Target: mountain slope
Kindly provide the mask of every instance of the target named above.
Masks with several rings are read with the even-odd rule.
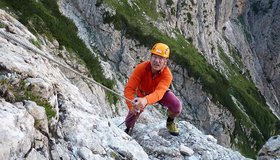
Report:
[[[132,70],[131,65],[137,63],[137,57],[147,58],[148,49],[155,41],[163,41],[171,46],[171,67],[175,76],[174,86],[186,106],[181,117],[188,120],[206,132],[214,135],[218,138],[218,142],[226,146],[237,147],[244,153],[253,156],[266,139],[278,132],[279,121],[276,116],[272,114],[265,100],[253,82],[260,73],[256,74],[256,70],[247,65],[246,57],[252,57],[251,52],[239,53],[250,48],[237,18],[245,7],[242,3],[235,4],[228,2],[219,3],[198,1],[185,2],[181,1],[135,1],[131,2],[99,1],[94,2],[86,1],[76,2],[69,0],[61,0],[60,4],[63,13],[73,20],[77,26],[87,26],[91,33],[89,39],[87,34],[80,35],[86,42],[99,50],[104,60],[112,62],[113,67],[122,74],[117,74],[118,79],[123,82]],[[231,7],[237,9],[233,13],[225,11]],[[246,44],[240,47],[241,42]],[[239,43],[233,43],[235,39]],[[233,141],[236,137],[239,141]]]
[[[114,82],[103,77],[99,78],[101,70],[105,70],[105,77],[115,79],[119,91],[123,91],[122,86],[132,70],[131,66],[135,65],[140,58],[147,59],[150,45],[156,41],[164,41],[170,45],[173,55],[170,65],[174,73],[174,85],[176,92],[184,102],[185,106],[181,119],[186,119],[207,133],[212,134],[217,138],[219,143],[232,148],[238,148],[243,154],[253,157],[266,139],[278,132],[277,127],[278,120],[269,110],[264,99],[250,80],[250,76],[240,74],[246,69],[242,64],[236,48],[225,41],[218,29],[224,29],[226,36],[232,28],[239,27],[216,16],[214,19],[212,9],[220,10],[219,14],[223,15],[223,7],[230,8],[232,4],[222,3],[208,3],[192,1],[187,4],[183,2],[163,1],[156,3],[152,1],[145,2],[140,1],[117,3],[113,1],[59,1],[62,13],[70,17],[77,25],[80,37],[86,42],[86,46],[101,58],[101,68],[89,64],[100,64],[93,59],[83,55],[90,52],[83,49],[78,50],[73,39],[74,34],[69,34],[72,30],[77,31],[67,21],[61,29],[58,22],[64,22],[63,18],[56,19],[59,15],[55,2],[37,1],[22,2],[16,5],[16,1],[3,1],[4,5],[9,5],[9,9],[19,13],[19,19],[36,33],[45,34],[51,41],[54,37],[58,40],[60,48],[64,46],[69,50],[78,54],[85,62],[94,79],[112,87]],[[109,116],[124,115],[123,109],[124,104],[119,101],[117,109],[113,103],[106,112]],[[112,103],[116,100],[113,95],[108,96]],[[33,7],[37,8],[35,13],[25,11],[31,11]],[[59,34],[60,31],[67,31],[63,34]],[[205,9],[197,9],[202,6]],[[64,35],[72,35],[64,38]],[[71,77],[77,82],[77,78]],[[226,28],[221,27],[224,23]],[[67,26],[71,28],[64,30]],[[56,27],[60,29],[55,32]],[[46,41],[43,39],[37,42]],[[54,34],[49,37],[49,33]],[[73,40],[71,44],[67,42]]]
[[[0,10],[0,23],[10,28],[0,28],[0,74],[1,80],[0,117],[1,121],[0,134],[0,159],[7,159],[98,159],[155,159],[159,158],[166,159],[179,159],[190,158],[201,159],[205,158],[210,159],[245,159],[241,154],[216,144],[217,140],[210,136],[204,135],[192,125],[184,121],[180,122],[180,127],[184,133],[188,132],[188,134],[182,134],[179,138],[171,136],[163,126],[162,119],[162,115],[153,107],[149,108],[141,118],[139,122],[139,128],[135,128],[135,132],[133,137],[129,136],[116,126],[122,122],[125,117],[110,118],[112,113],[110,109],[110,104],[105,101],[106,97],[104,90],[97,85],[91,84],[78,77],[62,66],[72,67],[67,64],[67,60],[60,57],[57,53],[59,47],[55,41],[51,42],[39,36],[47,44],[41,44],[39,49],[31,42],[39,40],[32,34],[20,23],[2,10]],[[88,72],[81,64],[78,68],[81,73],[81,71]],[[66,56],[69,54],[65,49],[58,52]],[[187,146],[193,148],[193,152],[190,148],[186,151]],[[45,56],[40,56],[42,52]],[[78,64],[70,63],[74,66]],[[56,114],[52,114],[51,109]],[[45,103],[39,103],[45,100]],[[52,107],[47,109],[48,105]]]

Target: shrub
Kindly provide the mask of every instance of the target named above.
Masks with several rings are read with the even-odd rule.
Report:
[[[25,100],[30,100],[36,102],[36,104],[45,108],[45,110],[47,117],[49,120],[56,115],[56,113],[51,105],[47,100],[40,97],[40,95],[37,95],[31,92],[31,90],[29,90],[24,81],[20,81],[19,84],[15,84],[13,85],[6,79],[4,79],[0,81],[0,86],[2,86],[7,85],[8,87],[9,92],[13,93],[13,94],[15,97],[15,102],[19,102]],[[8,99],[7,101],[9,101]]]

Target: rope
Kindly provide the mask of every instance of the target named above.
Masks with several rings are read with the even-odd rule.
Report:
[[[115,91],[95,81],[73,69],[68,67],[61,63],[53,59],[42,52],[42,51],[35,47],[30,47],[34,45],[30,43],[28,44],[30,45],[25,44],[24,42],[20,41],[12,36],[8,34],[2,30],[0,30],[0,34],[8,39],[9,39],[17,43],[18,43],[24,47],[46,58],[54,63],[55,63],[62,67],[71,71],[85,79],[95,84],[108,91],[109,91],[130,102],[132,102],[131,100],[121,95]]]

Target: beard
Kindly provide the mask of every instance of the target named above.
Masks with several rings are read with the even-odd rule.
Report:
[[[163,67],[165,63],[162,64],[157,62],[153,62],[152,64],[151,62],[151,66],[153,70],[160,71]]]

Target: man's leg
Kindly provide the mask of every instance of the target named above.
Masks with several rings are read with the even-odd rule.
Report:
[[[159,103],[168,108],[168,116],[173,119],[177,117],[181,113],[182,109],[182,105],[180,101],[177,96],[175,96],[173,92],[170,90],[166,91],[166,92],[163,97],[159,102]]]
[[[176,126],[175,122],[174,121],[175,118],[178,117],[182,110],[182,106],[180,100],[176,97],[172,91],[168,90],[163,97],[159,102],[159,103],[168,108],[168,116],[167,123],[166,125],[169,131],[172,135],[178,136],[179,134],[179,130]]]
[[[126,115],[125,124],[127,128],[126,127],[125,132],[129,134],[131,130],[134,126],[141,113],[142,112],[138,113],[133,112],[135,113],[133,113],[129,111],[127,117]]]

